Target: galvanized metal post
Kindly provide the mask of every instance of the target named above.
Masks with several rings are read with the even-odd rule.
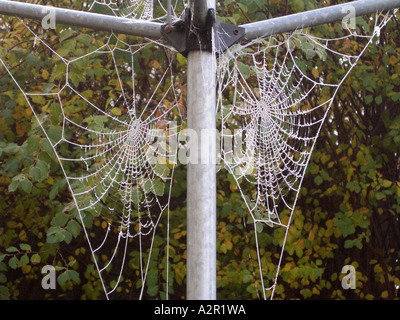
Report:
[[[216,59],[212,53],[205,51],[190,51],[188,55],[187,64],[188,62],[187,80],[188,128],[197,133],[199,145],[195,159],[191,159],[192,163],[188,163],[187,194],[187,300],[216,300],[216,163],[216,139],[215,135],[216,121]],[[194,27],[204,27],[208,8],[215,8],[215,0],[191,0]]]

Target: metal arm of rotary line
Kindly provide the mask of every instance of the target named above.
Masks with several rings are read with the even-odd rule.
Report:
[[[56,24],[62,24],[112,32],[157,39],[162,37],[161,29],[162,25],[161,23],[151,22],[112,16],[101,14],[61,8],[6,0],[0,0],[0,14],[32,19],[37,20],[42,20],[51,10],[54,14]]]
[[[262,37],[289,32],[302,28],[306,28],[323,24],[330,23],[337,21],[343,21],[350,13],[354,13],[354,17],[378,12],[393,9],[400,7],[400,0],[359,0],[341,4],[303,12],[275,18],[247,24],[241,25],[245,32],[244,40],[250,40]]]

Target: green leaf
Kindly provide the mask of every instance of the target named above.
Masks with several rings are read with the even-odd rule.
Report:
[[[245,283],[246,283],[250,282],[253,277],[251,273],[247,270],[242,270],[240,273],[241,279],[242,277],[242,282]]]
[[[64,240],[63,230],[58,226],[52,226],[54,227],[50,227],[47,232],[47,242],[50,243],[56,243]]]
[[[57,282],[58,282],[60,286],[64,286],[65,284],[69,279],[69,277],[67,273],[65,272],[61,273],[57,278]]]
[[[78,41],[86,45],[89,45],[91,40],[92,40],[92,36],[88,34],[82,33],[75,39]]]
[[[384,188],[388,188],[392,186],[392,181],[384,179],[382,184]]]
[[[42,176],[41,171],[39,168],[35,167],[34,167],[29,170],[30,177],[31,176],[33,181],[40,181]]]
[[[323,183],[323,178],[319,175],[314,178],[314,183],[319,186],[320,185]]]
[[[66,271],[60,274],[57,278],[57,282],[62,286],[64,286],[68,280],[69,281],[78,282],[79,280],[79,273],[74,270],[66,270]]]
[[[13,174],[15,174],[19,171],[21,164],[21,162],[19,158],[15,157],[11,157],[6,163],[4,166],[4,171],[7,172],[7,171]]]
[[[164,193],[165,184],[162,182],[157,180],[153,181],[149,180],[145,180],[142,186],[145,193],[152,193],[159,196],[162,196]]]
[[[17,259],[14,255],[13,257],[11,257],[8,264],[10,268],[15,269],[17,268],[18,264],[18,257]]]
[[[186,64],[186,58],[181,54],[177,54],[176,57],[177,61],[179,66],[182,66]]]
[[[30,155],[31,154],[38,151],[40,148],[40,142],[41,138],[37,135],[32,135],[34,136],[29,137],[26,142],[27,144],[27,151]]]
[[[152,285],[148,287],[147,292],[150,296],[155,296],[158,292],[159,289],[157,285]]]
[[[295,12],[300,12],[304,11],[304,1],[302,0],[294,0],[291,2],[291,6]]]
[[[13,192],[16,191],[19,185],[19,181],[14,179],[13,179],[10,184],[9,183],[8,190],[9,192]]]
[[[170,173],[170,168],[165,164],[156,164],[153,169],[156,174],[160,177],[164,179],[168,177]]]
[[[20,259],[21,265],[24,266],[28,264],[29,264],[30,259],[29,259],[28,255],[24,254],[26,255],[23,255]]]
[[[37,254],[33,254],[31,257],[31,259],[30,259],[32,264],[37,264],[41,262],[41,258],[39,254],[35,253]]]
[[[46,162],[42,160],[39,160],[36,164],[35,168],[38,168],[40,171],[41,175],[41,179],[43,179],[47,177],[49,172],[49,163]],[[50,161],[52,160],[47,160]]]
[[[34,95],[30,97],[34,103],[39,104],[45,104],[46,100],[45,100],[44,96],[38,95]]]
[[[239,61],[238,60],[237,65],[239,70],[243,77],[243,78],[247,79],[250,75],[251,74],[251,70],[249,66]]]
[[[67,243],[68,244],[70,243],[72,239],[72,234],[68,231],[66,230],[62,230],[63,241]]]
[[[165,184],[163,182],[159,181],[154,181],[154,189],[153,193],[158,196],[162,196],[164,193]]]
[[[4,262],[0,262],[0,271],[2,272],[6,272],[8,270],[7,266]]]
[[[69,216],[63,213],[59,213],[52,219],[51,224],[53,226],[58,227],[62,227],[66,224],[69,219]]]
[[[32,188],[32,182],[30,180],[25,177],[24,179],[20,181],[19,186],[24,192],[29,193],[31,192]]]
[[[58,104],[52,103],[49,108],[50,112],[50,116],[52,125],[56,125],[60,123],[61,118],[62,114],[62,111],[60,105]]]
[[[113,116],[120,116],[122,113],[121,108],[115,107],[116,108],[112,108],[111,111],[110,111]]]
[[[6,144],[1,143],[0,146],[1,146],[0,151],[0,155],[1,157],[2,153],[11,154],[9,155],[14,154],[18,152],[20,148],[20,146],[14,143],[10,143]]]
[[[53,184],[53,185],[49,193],[49,198],[52,200],[54,200],[57,195],[59,191],[59,187],[58,184]]]
[[[79,280],[79,273],[73,270],[68,270],[69,276],[71,281],[78,282]]]
[[[48,84],[44,84],[43,87],[43,93],[49,93],[55,86],[55,84],[51,83],[46,83]]]
[[[346,216],[342,213],[337,213],[336,216],[339,219],[333,224],[339,228],[343,235],[343,237],[347,237],[349,235],[354,233],[355,231],[355,227],[353,222],[352,219]]]
[[[357,248],[361,250],[363,246],[363,245],[360,239],[356,239],[355,241],[354,239],[354,244]]]
[[[373,96],[371,95],[367,95],[365,98],[365,102],[366,104],[370,104],[373,100]]]
[[[31,54],[30,52],[26,58],[26,62],[29,64],[27,65],[34,66],[36,61],[36,60],[35,56],[33,52],[31,52]]]
[[[21,250],[26,251],[31,251],[31,247],[30,245],[25,243],[21,243],[19,246]]]
[[[70,220],[67,225],[67,229],[72,235],[75,238],[79,235],[82,229],[81,225],[76,221],[74,220]]]
[[[10,253],[15,253],[20,251],[16,248],[17,247],[12,246],[9,247],[5,250]]]
[[[72,36],[75,32],[74,30],[68,29],[64,29],[60,34],[60,40],[61,42]]]
[[[346,241],[345,239],[344,248],[351,248],[355,245],[354,244],[353,240],[347,239]]]
[[[237,3],[238,5],[244,12],[248,12],[248,9],[246,5],[242,3],[239,2]]]
[[[9,294],[10,296],[9,290],[6,286],[0,285],[0,300],[10,299],[9,298]]]
[[[142,191],[139,189],[133,188],[131,194],[131,201],[135,204],[139,204],[144,198]]]
[[[385,193],[381,192],[377,192],[376,194],[375,192],[375,197],[377,200],[381,200],[386,198],[386,197]]]
[[[51,140],[53,144],[54,144],[60,141],[62,137],[62,128],[59,126],[51,126],[47,132],[48,136]]]

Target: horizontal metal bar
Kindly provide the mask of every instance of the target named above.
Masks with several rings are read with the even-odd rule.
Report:
[[[250,40],[261,37],[293,31],[301,28],[305,28],[332,22],[340,21],[348,16],[353,11],[356,17],[357,16],[374,13],[380,11],[392,9],[400,7],[400,0],[359,0],[342,4],[304,12],[271,19],[242,25],[241,27],[245,28],[245,33],[244,40]]]
[[[162,37],[161,28],[162,24],[160,23],[144,21],[107,15],[60,8],[33,4],[25,3],[16,1],[0,0],[0,14],[15,16],[38,20],[42,20],[49,12],[49,10],[54,10],[55,23],[83,27],[98,30],[106,31],[144,37],[157,39]]]

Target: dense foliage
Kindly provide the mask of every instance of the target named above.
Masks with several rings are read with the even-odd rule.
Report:
[[[380,34],[379,40],[365,52],[361,62],[342,86],[319,138],[305,177],[290,231],[275,297],[287,299],[394,299],[399,297],[400,280],[400,26],[398,14]],[[60,166],[24,98],[4,69],[0,67],[0,299],[104,299],[98,278]],[[218,220],[217,224],[218,256],[218,299],[255,299],[259,297],[259,272],[255,257],[254,231],[245,224],[246,211],[234,182],[225,171],[218,172]],[[19,80],[27,82],[33,90],[51,92],[51,82],[60,78],[65,72],[59,64],[46,58],[46,50],[36,51],[36,55],[29,54],[34,40],[17,19],[1,16],[0,54],[2,58],[28,66],[19,70]],[[185,299],[186,225],[186,166],[178,166],[175,171],[170,214],[170,299]],[[235,25],[320,7],[320,1],[238,0],[225,0],[219,5],[218,18]],[[112,72],[95,56],[71,70],[70,81],[76,81],[79,90],[99,104],[105,103],[113,85],[109,80]],[[65,56],[81,55],[102,38],[100,34],[75,28],[71,32],[59,34],[63,26],[58,26],[55,31],[42,31],[39,23],[31,22],[31,28],[42,34],[57,52]],[[151,262],[146,284],[146,298],[164,298],[165,266],[157,257],[166,247],[165,230],[161,229],[154,242],[154,258]],[[271,230],[259,236],[263,263],[268,267],[276,262],[274,247],[279,245],[280,234]],[[126,292],[139,285],[136,252],[129,254],[129,270],[124,279],[122,297],[127,298]],[[165,51],[148,50],[138,62],[140,71],[155,64],[161,74],[164,69]],[[56,267],[58,284],[56,290],[43,290],[41,286],[41,269],[46,263]],[[344,290],[341,285],[343,265],[353,265],[356,270],[356,289]],[[185,59],[180,55],[175,63],[176,83],[185,88]],[[329,62],[329,58],[316,69],[332,77],[341,73],[340,67]],[[59,122],[57,111],[38,96],[34,104],[48,106],[50,124]],[[331,26],[320,26],[314,30],[324,36],[340,36],[340,30]],[[139,72],[139,90],[147,91],[149,80],[144,72]],[[82,116],[85,106],[71,106],[67,112]],[[92,237],[105,226],[93,218]],[[80,8],[82,1],[55,1],[70,7]],[[184,89],[179,100],[181,110],[186,108]],[[85,68],[92,77],[83,80],[79,78]],[[338,4],[332,0],[325,5]],[[358,23],[366,22],[360,17]]]

